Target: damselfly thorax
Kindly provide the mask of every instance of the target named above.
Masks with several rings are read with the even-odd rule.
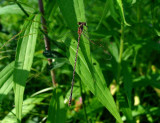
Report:
[[[86,23],[84,22],[78,22],[79,27],[78,28],[78,35],[81,35],[83,31],[84,26],[86,26]]]

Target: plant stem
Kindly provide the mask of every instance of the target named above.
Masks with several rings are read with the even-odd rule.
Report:
[[[124,24],[122,22],[121,27],[121,34],[120,43],[119,56],[119,61],[118,59],[119,63],[120,64],[121,64],[123,51],[124,39]]]
[[[15,2],[24,13],[28,18],[29,16],[29,15],[26,11],[21,5],[18,1],[17,3],[17,0]]]
[[[117,95],[118,97],[119,90],[120,86],[119,88],[120,84],[120,81],[121,69],[122,56],[123,52],[124,38],[124,23],[121,23],[121,32],[120,43],[119,54],[118,65],[117,70],[118,68],[117,72],[118,70],[117,75]],[[117,100],[116,102],[118,110],[119,110],[119,101]]]
[[[41,14],[41,16],[42,30],[43,30],[45,34],[42,36],[44,36],[45,50],[47,51],[51,51],[49,38],[46,36],[48,33],[46,23],[44,16],[44,12],[43,1],[41,0],[39,0],[39,10]],[[53,86],[56,86],[55,78],[54,71],[52,70],[50,71],[52,80]],[[48,64],[51,65],[52,63],[52,59],[48,58]]]

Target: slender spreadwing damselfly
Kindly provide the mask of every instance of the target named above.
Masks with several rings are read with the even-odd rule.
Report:
[[[78,31],[77,35],[78,33],[77,47],[75,56],[75,60],[73,70],[72,82],[71,87],[71,91],[69,99],[69,105],[71,105],[72,97],[73,89],[75,78],[76,65],[78,56],[78,52],[80,41],[81,35],[85,36],[83,37],[85,38],[91,42],[93,44],[97,46],[102,48],[103,50],[104,48],[104,53],[105,51],[108,55],[109,54],[105,49],[104,47],[103,49],[103,45],[95,43],[95,41],[89,39],[85,33],[84,27],[87,27],[87,24],[84,22],[78,22]],[[26,37],[24,36],[20,38]],[[108,58],[111,59],[111,58],[112,57]],[[32,35],[31,33],[30,35]],[[51,39],[52,41],[52,38]]]
[[[73,71],[73,74],[71,86],[71,91],[69,99],[69,102],[68,104],[70,107],[72,100],[73,89],[75,76],[76,64],[78,56],[79,45],[81,36],[83,32],[84,28],[84,26],[88,27],[87,26],[85,22],[78,22],[78,33],[77,31],[78,35],[78,41],[77,46],[75,59]],[[91,43],[96,44],[94,42],[88,39]],[[85,37],[87,36],[85,35],[84,35]],[[102,45],[99,46],[102,47]]]

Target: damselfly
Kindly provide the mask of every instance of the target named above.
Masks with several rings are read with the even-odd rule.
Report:
[[[69,107],[71,105],[72,97],[72,95],[74,83],[75,72],[77,59],[78,55],[79,44],[81,35],[83,31],[83,29],[84,27],[82,26],[86,26],[86,23],[84,22],[78,22],[79,27],[78,28],[78,41],[76,53],[74,66],[73,73],[72,83],[71,88],[71,92],[69,100]]]
[[[80,41],[81,36],[84,30],[84,26],[88,27],[87,26],[85,22],[78,22],[78,27],[79,25],[78,30],[78,41],[77,46],[75,59],[73,71],[73,74],[71,86],[71,91],[69,99],[69,101],[68,105],[70,106],[72,101],[72,97],[74,82],[75,76],[76,64],[78,56],[78,52]],[[94,42],[88,39],[91,43],[96,44]],[[83,34],[85,38],[86,37],[87,38],[85,34]],[[99,46],[102,47],[102,45]]]
[[[87,27],[87,24],[84,22],[78,22],[78,40],[77,47],[76,51],[75,60],[73,71],[72,82],[71,87],[71,91],[69,99],[69,105],[71,105],[72,97],[73,89],[75,78],[76,65],[78,56],[78,52],[80,41],[81,35],[82,35],[93,44],[98,45],[98,47],[100,47],[104,49],[102,50],[105,50],[106,53],[109,53],[103,48],[103,46],[100,44],[98,44],[93,41],[89,39],[85,33],[84,26]],[[47,57],[53,57],[52,53],[50,52],[46,52],[45,50],[44,54],[47,54]],[[25,37],[24,35],[23,37],[19,37],[21,38]],[[52,40],[52,39],[50,36],[51,40]],[[32,35],[31,33],[30,35]]]

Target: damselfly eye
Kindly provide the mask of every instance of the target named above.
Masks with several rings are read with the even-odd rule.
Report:
[[[86,22],[78,22],[78,25],[82,25],[86,26]]]
[[[96,63],[93,63],[93,65],[96,65]]]
[[[81,25],[82,22],[79,22],[76,24]]]

